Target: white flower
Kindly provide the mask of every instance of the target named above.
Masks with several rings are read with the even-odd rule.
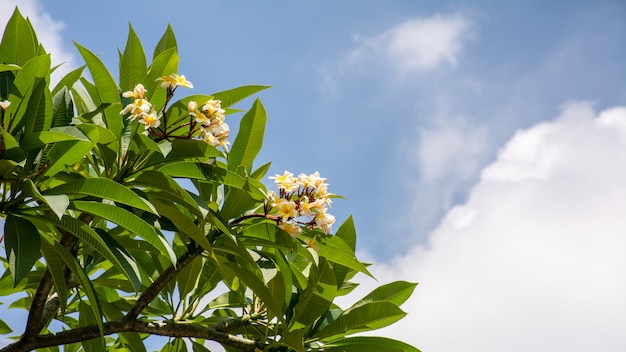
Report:
[[[133,91],[129,91],[122,93],[123,97],[127,98],[144,99],[145,99],[145,94],[146,90],[142,84],[137,84],[134,89]]]
[[[5,101],[0,101],[0,107],[3,109],[1,110],[6,110],[11,104],[11,102],[7,100],[3,100]]]
[[[157,115],[156,111],[153,111],[149,114],[143,114],[139,122],[145,125],[145,130],[149,129],[150,128],[158,128],[160,125],[160,120],[158,116]]]

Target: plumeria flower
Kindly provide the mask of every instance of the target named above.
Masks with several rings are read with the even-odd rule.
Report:
[[[137,118],[147,114],[151,110],[152,106],[147,100],[143,99],[135,99],[133,103],[127,105],[119,114],[124,115],[130,113],[129,120],[133,120]]]
[[[160,86],[163,88],[169,88],[174,89],[179,86],[182,86],[186,88],[193,88],[193,84],[186,79],[184,75],[170,74],[171,75],[161,77],[156,80],[159,81],[163,81]]]
[[[198,105],[197,102],[193,101],[190,101],[188,104],[188,111],[189,115],[194,116],[194,117],[197,116],[197,109]]]
[[[270,177],[270,179],[274,179],[276,184],[278,188],[283,190],[286,192],[291,192],[296,190],[299,186],[296,179],[292,172],[285,171],[283,175],[276,174],[274,177]]]
[[[212,146],[216,147],[220,145],[220,140],[211,133],[208,129],[202,128],[201,127],[201,132],[204,142]]]
[[[225,110],[221,108],[221,101],[219,100],[209,100],[203,105],[202,109],[205,114],[210,117],[219,117],[223,118],[224,114],[225,114]]]
[[[4,112],[11,104],[11,102],[7,100],[2,100],[4,101],[0,101],[0,106]]]
[[[198,106],[197,102],[191,100],[188,104],[188,111],[189,115],[195,117],[195,121],[207,127],[210,123],[210,119],[203,112],[198,110]]]
[[[230,130],[228,125],[227,124],[220,121],[216,124],[214,124],[211,128],[211,133],[218,138],[223,139],[227,138],[229,135]]]
[[[317,187],[321,184],[326,181],[326,178],[321,178],[319,172],[316,171],[315,173],[309,175],[303,174],[303,173],[298,176],[298,180],[302,185],[305,189],[311,187]]]
[[[282,222],[277,226],[280,228],[291,235],[291,236],[296,237],[302,232],[302,228],[299,226],[293,223],[289,222]]]
[[[325,209],[316,214],[315,221],[316,225],[320,227],[324,233],[329,234],[332,230],[332,225],[335,221],[335,217],[329,214],[327,214]]]
[[[274,205],[277,211],[277,215],[284,221],[286,221],[291,218],[294,218],[298,216],[298,212],[296,208],[297,206],[295,202],[293,201],[282,198],[279,198]]]
[[[128,98],[141,99],[145,99],[145,92],[147,91],[142,84],[137,84],[134,89],[133,91],[129,91],[122,93],[123,97]]]
[[[158,128],[160,125],[160,120],[158,116],[156,111],[153,111],[149,114],[143,114],[139,122],[145,125],[145,130],[149,129],[150,128]]]
[[[314,194],[316,198],[320,198],[325,200],[324,201],[328,204],[332,203],[331,197],[335,195],[333,194],[328,192],[328,184],[324,183],[320,183],[317,187]]]
[[[308,198],[309,197],[305,196],[300,199],[299,206],[299,215],[302,216],[308,217],[312,217],[314,216],[313,211],[313,207],[314,203],[310,203]]]

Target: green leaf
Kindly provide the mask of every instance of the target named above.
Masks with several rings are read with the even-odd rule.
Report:
[[[46,78],[49,73],[50,65],[50,55],[43,55],[28,60],[21,70],[18,71],[13,82],[13,86],[10,93],[19,100],[26,98],[28,90],[32,89],[34,83],[36,78]],[[13,99],[8,99],[13,102]],[[9,106],[8,112],[11,108]]]
[[[340,238],[336,236],[330,236],[323,242],[320,241],[318,244],[320,248],[318,253],[321,256],[332,262],[337,263],[349,268],[363,273],[373,278],[372,274],[367,269],[361,262],[357,260],[354,253],[348,244]]]
[[[82,66],[73,70],[61,78],[61,79],[52,90],[50,94],[55,95],[64,88],[71,90],[76,82],[81,78],[83,70],[87,66]]]
[[[93,215],[114,223],[126,229],[132,233],[142,238],[152,245],[160,253],[166,254],[172,263],[176,264],[176,257],[173,251],[163,236],[158,234],[152,226],[136,215],[122,208],[107,204],[97,202],[79,201],[73,201],[71,207],[82,212],[86,212]]]
[[[352,216],[350,215],[342,224],[336,232],[335,235],[343,240],[352,250],[354,253],[356,250],[356,231]]]
[[[6,219],[4,231],[6,256],[9,265],[9,269],[13,277],[14,287],[28,274],[35,263],[40,257],[40,247],[41,239],[37,228],[28,220],[14,214],[9,214]]]
[[[50,129],[52,121],[53,109],[52,98],[48,89],[46,80],[42,78],[36,78],[35,81],[33,90],[25,113],[27,120],[22,120],[26,126],[24,134],[27,135],[41,131],[45,131]]]
[[[127,42],[120,63],[120,88],[124,91],[132,91],[136,84],[143,83],[146,77],[147,67],[145,53],[140,41],[130,24]]]
[[[202,141],[197,140],[177,139],[172,142],[172,149],[165,159],[165,162],[169,162],[179,160],[187,160],[199,158],[222,157],[225,155],[216,148]]]
[[[336,232],[335,236],[343,240],[346,244],[352,251],[354,253],[356,249],[356,231],[354,225],[352,216],[349,216],[342,224]],[[338,287],[343,287],[345,281],[348,274],[351,270],[349,267],[338,264],[335,264],[333,267],[337,280]]]
[[[0,335],[3,335],[11,333],[13,331],[6,322],[4,322],[1,318],[0,320]]]
[[[266,285],[265,282],[254,273],[250,271],[245,267],[232,262],[225,262],[221,267],[222,270],[230,270],[236,277],[256,294],[262,302],[264,302],[268,309],[268,318],[276,317],[280,320],[284,320],[282,308],[283,296],[275,297]]]
[[[111,200],[118,203],[124,204],[158,215],[152,205],[144,199],[140,197],[131,190],[116,182],[105,178],[88,178],[86,179],[79,179],[53,188],[43,193],[44,195],[55,194],[74,194],[84,196],[93,196]]]
[[[22,66],[28,61],[37,55],[39,44],[37,40],[36,35],[30,23],[24,18],[16,7],[11,17],[6,25],[0,46],[0,62],[7,64],[16,64]]]
[[[10,90],[9,99],[12,103],[5,112],[5,116],[14,116],[12,131],[20,130],[23,126],[28,125],[27,130],[35,125],[36,119],[32,116],[26,113],[27,109],[31,109],[30,114],[36,113],[40,113],[39,108],[43,106],[45,111],[46,95],[51,102],[51,96],[45,82],[46,78],[49,74],[50,66],[50,55],[44,55],[35,57],[27,62],[25,66],[16,75]],[[49,104],[50,116],[52,112],[52,103]],[[32,103],[30,102],[34,93],[36,96]],[[28,120],[23,120],[26,115]]]
[[[263,135],[267,118],[264,107],[257,98],[251,108],[243,117],[241,121],[239,131],[228,156],[228,160],[229,170],[237,170],[243,166],[247,172],[252,172],[252,163],[259,152],[263,142]]]
[[[138,292],[142,284],[140,278],[141,274],[137,265],[137,264],[126,249],[117,242],[108,232],[97,227],[96,231],[112,252],[117,261],[115,264],[116,268],[128,278],[124,284],[127,284],[129,280],[135,292]],[[115,289],[123,289],[121,285],[117,285]]]
[[[14,72],[10,71],[4,71],[0,70],[0,99],[5,100],[3,99],[8,99],[15,77]],[[5,116],[5,124],[7,124],[10,116]]]
[[[20,144],[25,151],[29,151],[39,149],[48,144],[65,141],[83,141],[91,143],[88,137],[83,134],[84,133],[74,126],[67,126],[65,127],[57,127],[51,130],[35,132],[24,137]]]
[[[86,294],[93,312],[90,323],[96,322],[101,336],[103,335],[103,325],[101,312],[98,298],[96,293],[89,278],[83,269],[76,260],[76,258],[64,247],[60,243],[56,242],[54,244],[54,249],[59,256],[65,263],[75,276],[77,280],[81,285]]]
[[[86,142],[82,141],[66,141],[62,142],[58,142],[47,151],[46,158],[48,168],[41,173],[39,177],[54,175],[68,166],[70,166],[86,157],[94,146],[95,144],[90,141]]]
[[[18,71],[21,70],[22,67],[18,65],[14,64],[0,64],[0,72],[14,71]],[[7,97],[9,95],[2,95],[3,97]]]
[[[90,51],[77,43],[75,44],[86,63],[89,70],[94,81],[99,99],[99,103],[108,103],[113,104],[104,110],[104,117],[107,128],[119,139],[121,136],[123,125],[123,117],[118,113],[122,110],[119,90],[113,78],[100,59]]]
[[[200,277],[200,273],[203,266],[203,262],[201,257],[195,257],[186,267],[182,269],[180,273],[176,278],[178,284],[179,296],[181,300],[185,300],[187,295],[195,289],[198,285]]]
[[[53,100],[53,113],[51,127],[55,127],[68,126],[71,124],[74,113],[74,108],[72,99],[70,93],[69,89],[67,87],[63,87],[59,92],[54,95]]]
[[[179,232],[189,237],[206,250],[211,251],[212,247],[205,234],[193,221],[174,206],[171,206],[155,199],[153,203],[161,216],[166,218],[175,225]]]
[[[348,309],[353,309],[370,302],[381,301],[387,301],[399,306],[405,302],[411,295],[417,285],[416,283],[411,283],[404,281],[397,281],[383,285],[375,289]]]
[[[4,153],[0,155],[2,159],[11,160],[16,162],[20,162],[26,158],[26,154],[24,150],[20,146],[16,139],[7,131],[4,128],[0,127],[0,131],[2,139],[0,140],[0,144],[4,149]]]
[[[311,325],[317,319],[326,312],[334,299],[337,291],[335,275],[331,267],[323,257],[320,257],[317,269],[312,268],[309,277],[309,282],[307,288],[299,294],[298,301],[294,308],[294,314],[291,320],[289,330],[295,330],[305,328]]]
[[[148,70],[144,85],[146,91],[146,98],[155,106],[161,106],[165,103],[166,97],[166,89],[159,88],[160,82],[156,80],[161,77],[169,75],[173,73],[177,73],[178,69],[179,57],[175,48],[170,48],[158,54],[153,60]]]
[[[60,219],[62,218],[69,204],[69,199],[65,194],[57,195],[51,195],[43,196],[35,185],[30,179],[26,179],[22,184],[22,188],[25,196],[29,196],[36,200],[40,201],[49,206],[54,213]]]
[[[148,170],[143,172],[129,183],[130,184],[139,186],[143,188],[146,187],[153,190],[160,190],[172,196],[169,199],[186,207],[190,211],[202,217],[203,215],[194,199],[190,196],[188,192],[184,189],[172,178],[166,174],[159,171]]]
[[[378,329],[387,326],[396,322],[406,315],[398,306],[390,302],[382,301],[367,303],[356,308],[344,312],[336,319],[320,329],[313,337],[319,339],[330,341],[339,337],[360,332]]]
[[[257,180],[260,180],[265,176],[269,169],[271,165],[271,162],[267,162],[269,163],[264,164],[251,173],[250,177],[251,177]]]
[[[384,337],[362,336],[351,337],[335,341],[324,345],[324,351],[327,352],[421,352],[416,348],[403,342]]]
[[[214,99],[221,101],[221,106],[225,108],[229,107],[242,100],[258,92],[266,89],[272,86],[252,85],[243,86],[228,90],[219,92],[212,95]]]
[[[123,257],[120,262],[119,253],[112,251],[117,248],[106,241],[92,228],[81,221],[65,215],[60,221],[50,216],[44,218],[32,216],[28,216],[29,219],[36,221],[43,221],[47,220],[48,223],[52,224],[61,230],[68,232],[82,241],[94,248],[95,251],[110,262],[121,273],[125,275],[130,281],[134,283],[138,282],[137,275],[137,271],[131,266],[127,265],[126,261]]]
[[[208,348],[204,347],[205,346],[201,344],[192,340],[191,342],[192,344],[193,352],[211,352]]]
[[[41,241],[41,252],[45,260],[47,267],[51,274],[55,289],[59,297],[60,306],[62,311],[65,311],[67,300],[67,288],[65,280],[65,276],[63,263],[54,250],[52,245],[49,242],[45,241]]]
[[[159,55],[167,50],[172,49],[176,50],[177,46],[176,39],[172,27],[168,24],[166,30],[155,47],[153,55],[153,60]]]

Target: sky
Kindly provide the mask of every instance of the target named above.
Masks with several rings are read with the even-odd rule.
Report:
[[[400,279],[420,283],[413,296],[402,308],[410,314],[392,328],[376,332],[408,342],[425,351],[625,351],[626,339],[626,207],[626,3],[622,1],[372,1],[177,1],[108,2],[21,0],[19,9],[30,18],[43,44],[65,71],[81,65],[73,40],[97,53],[111,69],[117,67],[117,48],[124,48],[129,22],[142,40],[148,56],[169,22],[176,33],[181,59],[180,72],[195,84],[193,93],[212,93],[248,83],[274,86],[258,94],[268,113],[265,143],[256,165],[272,160],[270,173],[319,171],[330,182],[330,190],[347,198],[335,201],[331,210],[340,222],[352,213],[359,236],[358,251],[361,259],[371,261],[378,283],[363,278],[362,295],[378,284]],[[0,0],[0,28],[4,26],[17,1]],[[235,130],[240,116],[232,115],[228,122]],[[238,107],[249,107],[250,99]]]

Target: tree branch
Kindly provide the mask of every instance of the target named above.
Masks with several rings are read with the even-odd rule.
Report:
[[[152,301],[171,280],[175,279],[179,272],[204,250],[201,246],[196,246],[189,249],[177,260],[176,266],[170,266],[144,291],[138,299],[135,304],[127,314],[125,318],[129,321],[135,320],[138,316]]]
[[[43,316],[44,310],[48,301],[48,296],[52,290],[53,282],[50,271],[46,268],[36,291],[33,296],[33,300],[30,308],[25,330],[22,336],[22,339],[27,339],[38,334],[47,322]],[[60,242],[60,244],[70,251],[72,251],[78,241],[76,237],[66,231],[62,231],[62,236]],[[89,214],[83,213],[77,219],[88,225],[93,220],[93,216]],[[68,281],[71,273],[68,267],[64,265],[66,283]]]
[[[231,346],[246,351],[254,351],[256,347],[262,350],[265,344],[261,342],[243,338],[239,336],[233,335],[219,331],[211,327],[204,327],[187,324],[181,324],[173,322],[145,322],[123,318],[115,321],[104,323],[103,326],[104,336],[124,332],[136,332],[169,337],[183,337],[200,338],[215,341],[227,346]],[[87,326],[61,332],[37,336],[28,340],[20,340],[0,350],[0,352],[17,352],[28,351],[40,348],[63,345],[84,341],[100,337],[100,333],[97,324]]]

